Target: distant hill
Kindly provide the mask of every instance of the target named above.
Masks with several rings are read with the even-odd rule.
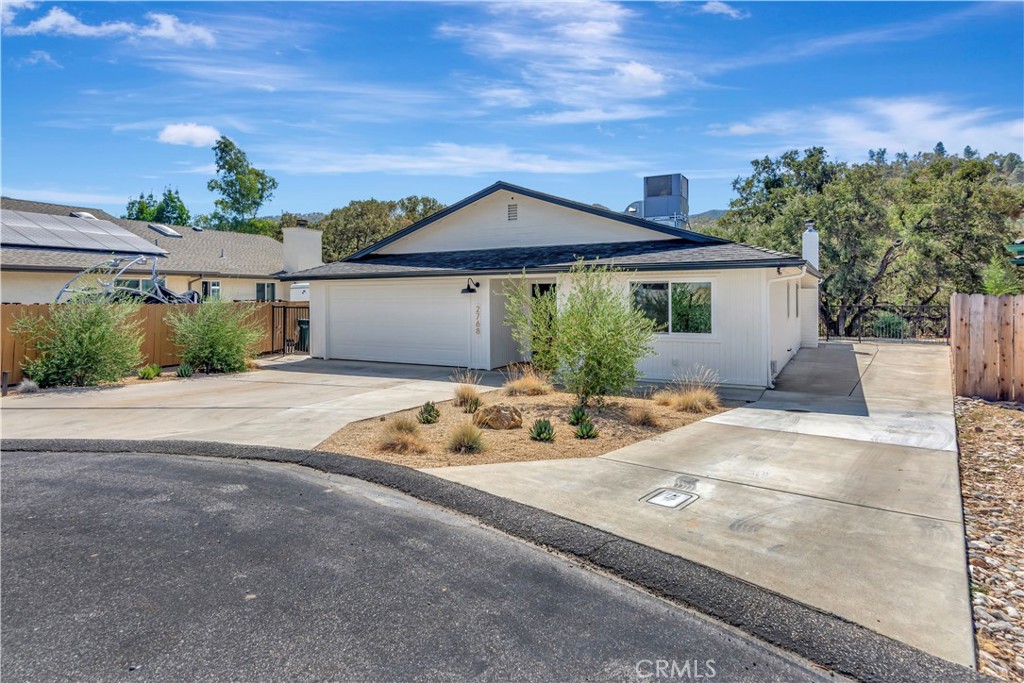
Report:
[[[712,226],[715,223],[726,213],[726,210],[721,210],[715,209],[696,214],[689,215],[689,222],[692,229],[696,231],[701,231]]]

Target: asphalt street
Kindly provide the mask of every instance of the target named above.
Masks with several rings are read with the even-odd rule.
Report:
[[[788,681],[837,680],[823,671],[738,632],[449,511],[372,484],[289,465],[159,455],[10,452],[2,455],[2,676],[5,681],[197,681],[331,680],[338,681],[652,681],[659,680]]]

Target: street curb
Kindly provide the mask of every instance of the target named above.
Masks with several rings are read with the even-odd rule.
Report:
[[[347,476],[388,487],[474,518],[495,529],[570,556],[608,572],[664,598],[693,609],[812,662],[829,671],[869,683],[896,683],[990,681],[997,680],[927,653],[846,620],[702,565],[550,513],[403,466],[352,456],[311,451],[196,441],[162,441],[51,439],[0,439],[0,451],[119,453],[134,452],[156,454],[216,457],[296,464],[327,473]]]

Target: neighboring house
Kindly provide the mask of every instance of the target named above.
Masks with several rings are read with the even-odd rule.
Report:
[[[202,295],[234,300],[290,300],[290,284],[281,284],[280,277],[285,271],[311,267],[321,263],[319,232],[292,228],[286,231],[287,246],[267,236],[224,231],[203,230],[182,226],[166,226],[149,222],[120,219],[97,209],[4,198],[0,202],[0,208],[24,213],[66,217],[72,214],[85,212],[97,219],[111,222],[167,252],[157,260],[158,275],[165,278],[165,285],[174,292],[197,291]],[[108,255],[69,249],[26,248],[5,243],[0,248],[0,297],[4,303],[51,303],[68,281],[81,271],[104,260]],[[141,267],[131,274],[143,280],[150,276],[149,267]]]
[[[668,380],[700,364],[717,372],[724,384],[766,387],[802,345],[817,345],[817,234],[809,229],[806,258],[727,241],[646,219],[563,199],[506,183],[499,182],[339,262],[284,276],[284,280],[301,279],[310,283],[311,353],[314,357],[443,365],[491,369],[524,360],[505,322],[505,284],[524,273],[537,286],[557,286],[578,258],[613,264],[623,270],[621,286],[632,288],[638,305],[666,330],[655,338],[655,355],[640,363],[645,378]]]

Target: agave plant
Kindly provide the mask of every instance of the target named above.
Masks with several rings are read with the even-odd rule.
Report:
[[[162,366],[155,364],[150,364],[138,369],[137,374],[140,379],[149,380],[156,378],[161,374]]]
[[[181,363],[178,367],[176,371],[177,377],[186,378],[191,377],[194,373],[194,369],[190,364],[186,363]]]
[[[531,427],[530,436],[532,440],[544,442],[553,442],[555,438],[554,430],[549,420],[545,419],[537,419]]]
[[[417,414],[417,420],[422,424],[435,424],[439,419],[440,413],[435,404],[431,401],[425,402]]]
[[[568,421],[568,423],[573,426],[578,426],[584,422],[589,421],[589,417],[586,412],[585,408],[582,406],[577,406],[572,409]]]
[[[591,421],[588,419],[579,424],[575,432],[575,437],[579,439],[590,439],[598,437],[598,431]]]

